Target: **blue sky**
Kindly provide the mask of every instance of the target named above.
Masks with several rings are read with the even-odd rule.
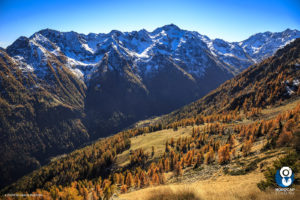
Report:
[[[220,38],[230,41],[240,41],[245,39],[254,33],[268,31],[282,31],[288,28],[300,30],[300,0],[253,0],[249,1],[237,0],[210,0],[206,1],[198,0],[149,0],[145,1],[139,0],[70,0],[0,0],[0,46],[5,47],[10,44],[20,36],[31,36],[33,33],[45,28],[49,28],[64,31],[75,31],[81,33],[107,33],[114,29],[125,31],[139,30],[143,28],[149,31],[151,31],[158,27],[168,24],[173,23],[184,29],[197,31],[212,38]]]

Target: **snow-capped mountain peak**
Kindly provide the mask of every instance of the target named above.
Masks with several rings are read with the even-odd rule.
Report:
[[[173,24],[169,24],[149,32],[144,29],[139,31],[125,32],[114,30],[106,34],[101,34],[90,33],[87,35],[74,32],[60,32],[55,30],[47,29],[42,30],[34,34],[29,38],[21,37],[7,48],[7,52],[18,61],[24,65],[32,66],[35,69],[45,63],[49,57],[54,56],[61,58],[64,57],[63,62],[80,78],[87,81],[93,71],[91,68],[98,66],[105,54],[113,50],[134,66],[137,70],[138,76],[143,78],[142,74],[146,74],[153,69],[157,72],[157,67],[163,67],[162,62],[156,55],[163,55],[164,58],[171,58],[175,63],[194,76],[200,77],[204,75],[205,71],[212,61],[231,73],[236,74],[249,66],[265,58],[274,54],[277,49],[281,48],[296,38],[300,37],[300,32],[297,30],[292,30],[288,29],[282,32],[278,32],[274,33],[270,32],[258,33],[241,42],[227,42],[221,39],[211,39],[194,31],[183,30]]]
[[[273,32],[275,33],[270,32],[258,33],[241,42],[239,42],[239,44],[244,50],[246,52],[257,62],[274,54],[278,49],[283,47],[294,40],[295,39],[300,37],[300,32],[297,30],[286,29],[285,31],[281,32]]]

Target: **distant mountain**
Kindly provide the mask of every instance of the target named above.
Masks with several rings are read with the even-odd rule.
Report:
[[[213,40],[196,32],[183,30],[172,24],[158,28],[152,32],[144,30],[129,32],[112,31],[107,34],[97,34],[91,33],[87,35],[71,32],[63,32],[47,29],[39,31],[28,38],[22,36],[4,50],[0,50],[0,146],[1,159],[0,166],[2,178],[1,185],[7,184],[24,174],[47,162],[50,157],[69,151],[86,142],[112,134],[141,119],[170,112],[203,96],[251,65],[272,54],[277,50],[300,36],[300,32],[296,30],[289,30],[279,33],[272,33],[268,32],[257,34],[244,41],[231,43],[218,39]]]
[[[70,32],[63,32],[47,29],[39,31],[29,38],[21,37],[6,49],[7,53],[18,63],[23,72],[35,74],[38,80],[45,80],[47,65],[54,58],[58,60],[76,76],[87,88],[84,106],[86,116],[84,120],[95,138],[103,135],[112,134],[120,128],[128,125],[139,119],[169,112],[203,96],[219,85],[253,64],[271,55],[277,50],[300,36],[300,32],[296,30],[288,30],[277,33],[266,32],[257,34],[242,42],[229,42],[219,39],[213,40],[205,36],[193,31],[182,30],[173,23],[156,29],[152,33],[144,30],[129,32],[122,32],[114,30],[107,34],[97,34],[91,33],[87,35]]]
[[[170,123],[182,119],[195,117],[199,114],[205,115],[226,113],[229,111],[239,111],[250,112],[252,108],[264,108],[268,106],[278,105],[283,101],[300,95],[300,37],[293,42],[278,50],[275,55],[268,58],[259,63],[248,68],[238,75],[222,84],[217,88],[202,98],[175,111],[163,117],[162,120],[165,123]]]
[[[35,70],[40,63],[43,56],[45,58],[51,54],[56,56],[65,58],[65,63],[78,77],[87,82],[103,59],[104,55],[112,50],[117,51],[126,61],[130,61],[135,74],[139,75],[142,79],[145,76],[156,72],[161,65],[157,55],[168,57],[176,64],[183,67],[186,72],[194,76],[204,76],[205,69],[209,68],[211,59],[217,62],[218,66],[232,73],[237,73],[251,65],[274,54],[277,49],[281,48],[296,38],[300,37],[300,32],[297,30],[292,30],[288,29],[282,32],[272,33],[273,32],[258,33],[241,42],[229,42],[219,39],[212,40],[206,36],[193,31],[183,30],[172,24],[158,28],[152,32],[144,30],[129,32],[122,32],[114,30],[107,34],[97,34],[91,33],[87,35],[81,34],[74,32],[61,32],[48,29],[42,30],[36,33],[29,38],[21,37],[9,47],[7,49],[8,54],[13,57],[21,63],[26,63],[28,66],[27,70]],[[36,57],[31,57],[35,51],[39,59]],[[25,51],[26,43],[29,48]]]
[[[266,58],[272,56],[277,50],[278,49],[282,48],[295,39],[300,37],[300,33],[298,30],[294,30],[286,29],[285,31],[281,32],[274,32],[276,33],[269,32],[259,33],[252,36],[248,38],[248,39],[238,43],[251,58],[256,62],[261,61]]]

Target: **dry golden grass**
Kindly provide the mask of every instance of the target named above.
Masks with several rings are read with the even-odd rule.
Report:
[[[297,99],[290,102],[288,102],[282,105],[276,107],[266,108],[268,109],[263,109],[261,113],[262,113],[264,119],[267,120],[272,118],[277,115],[281,113],[292,109],[296,107],[300,102],[300,97],[297,97]]]
[[[136,122],[133,126],[133,127],[140,128],[138,127],[143,127],[148,125],[153,124],[158,121],[163,117],[163,115],[161,116],[157,116],[147,119]]]
[[[268,199],[272,200],[287,199],[299,199],[300,195],[299,191],[300,187],[297,186],[294,194],[277,194],[274,189],[267,192],[263,192],[258,189],[256,185],[263,177],[262,173],[255,172],[247,175],[235,176],[223,176],[219,177],[215,180],[210,179],[210,180],[199,181],[191,184],[185,184],[169,185],[147,188],[129,193],[121,195],[120,198],[125,200],[150,200],[153,194],[159,194],[165,191],[168,193],[178,193],[186,191],[194,194],[195,199],[220,200],[218,199],[227,200],[251,200]]]
[[[170,138],[178,139],[176,138],[190,136],[192,132],[192,128],[190,125],[189,127],[183,128],[179,127],[177,131],[173,131],[172,129],[163,130],[151,133],[140,135],[136,137],[131,138],[131,145],[130,149],[125,151],[117,157],[117,164],[120,166],[124,166],[129,163],[129,151],[132,150],[132,151],[141,148],[146,152],[150,152],[148,153],[151,154],[152,148],[153,145],[155,149],[154,159],[155,158],[157,158],[161,156],[165,151],[165,143],[166,141],[172,139]]]
[[[200,200],[200,198],[194,191],[187,187],[182,188],[175,190],[170,187],[165,187],[163,188],[158,188],[154,190],[153,191],[147,198],[147,200]]]

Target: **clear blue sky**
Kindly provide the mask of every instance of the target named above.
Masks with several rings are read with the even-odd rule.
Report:
[[[75,31],[81,33],[107,33],[114,29],[125,31],[139,30],[143,28],[149,31],[151,31],[158,27],[168,24],[173,23],[183,29],[194,30],[213,38],[220,38],[230,41],[240,41],[245,39],[254,33],[268,31],[282,31],[288,28],[300,30],[300,0],[251,0],[247,1],[239,0],[209,0],[205,1],[199,0],[146,0],[148,1],[137,0],[73,0],[0,0],[0,46],[5,47],[10,44],[20,36],[29,36],[38,31],[45,28],[49,28],[64,31]]]

